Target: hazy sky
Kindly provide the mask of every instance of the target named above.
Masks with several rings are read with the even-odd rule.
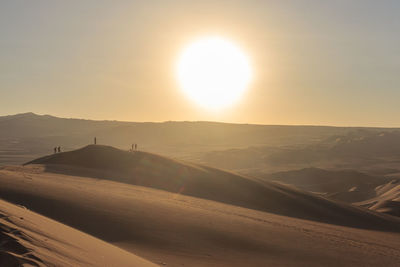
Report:
[[[299,124],[400,126],[400,1],[360,1],[294,1],[166,1],[99,1],[32,1],[2,0],[0,4],[0,115],[19,113],[29,111],[66,117],[139,121],[192,120],[211,120],[271,124]],[[187,99],[176,82],[175,67],[180,51],[193,40],[208,35],[218,35],[234,41],[248,54],[254,71],[253,82],[239,103],[217,113],[204,110]]]

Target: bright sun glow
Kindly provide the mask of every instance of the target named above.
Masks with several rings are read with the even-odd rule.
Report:
[[[217,37],[212,37],[199,40],[188,46],[183,52],[178,63],[178,78],[182,88],[189,97],[202,106],[211,109],[218,109],[230,105],[239,100],[239,99],[247,87],[251,79],[251,68],[247,57],[236,45],[224,39]]]

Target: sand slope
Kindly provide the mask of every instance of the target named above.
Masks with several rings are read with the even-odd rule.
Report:
[[[25,208],[0,200],[0,266],[111,266],[157,266],[149,262],[134,255],[86,234],[30,211]]]
[[[288,185],[292,185],[303,190],[322,195],[328,198],[352,203],[357,206],[368,208],[372,210],[396,216],[400,216],[400,188],[399,179],[394,179],[390,177],[375,177],[352,170],[327,170],[315,168],[306,168],[304,169],[281,172],[265,175],[263,178],[267,180],[277,181]]]
[[[371,231],[319,223],[253,210],[149,188],[111,181],[49,173],[44,173],[40,166],[6,168],[0,171],[0,196],[15,201],[50,217],[131,251],[138,255],[161,265],[172,266],[397,266],[400,261],[400,233]]]
[[[106,146],[92,145],[78,150],[47,156],[33,161],[28,164],[44,164],[46,171],[77,176],[88,176],[165,190],[171,192],[202,198],[253,209],[294,217],[342,225],[372,229],[399,229],[397,223],[392,223],[390,218],[366,211],[347,205],[330,201],[302,191],[277,184],[263,181],[263,182],[217,169],[174,160],[153,154],[142,152],[132,153]]]
[[[360,202],[355,203],[355,204],[363,207],[367,207],[372,210],[389,214],[396,216],[400,216],[400,179],[396,179],[380,186],[376,187],[375,192],[376,190],[376,196],[370,199]]]
[[[293,185],[303,190],[320,194],[322,194],[330,198],[352,203],[372,198],[376,195],[375,188],[390,181],[390,178],[372,176],[352,170],[326,170],[318,168],[302,168],[304,169],[273,173],[265,176],[264,178],[268,180],[278,181],[286,184]]]

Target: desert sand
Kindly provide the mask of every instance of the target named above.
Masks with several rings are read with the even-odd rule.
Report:
[[[398,266],[400,259],[400,224],[397,218],[321,198],[279,185],[254,181],[249,178],[198,165],[192,165],[147,153],[130,153],[99,146],[94,154],[88,152],[91,157],[82,156],[77,162],[94,165],[95,154],[100,155],[98,160],[110,157],[115,159],[109,166],[104,166],[96,171],[70,161],[68,152],[49,157],[55,160],[62,160],[64,164],[32,164],[25,166],[6,167],[0,170],[0,197],[15,202],[67,225],[117,246],[159,265],[174,266],[380,266]],[[171,186],[185,176],[191,190],[184,192],[181,185]],[[109,173],[112,180],[98,178],[99,172]],[[246,193],[238,198],[233,192],[241,187]],[[265,194],[259,203],[250,197],[254,195],[258,198]],[[129,168],[122,168],[127,161],[137,172]],[[182,165],[186,168],[184,176],[175,176],[182,171]],[[218,197],[202,191],[207,189],[216,194],[220,193]],[[122,171],[116,174],[112,170],[116,167]],[[204,177],[203,184],[196,177]],[[146,181],[138,180],[137,173]],[[117,157],[109,151],[117,153]],[[203,175],[197,176],[197,171]]]
[[[376,196],[375,188],[390,181],[390,178],[378,176],[373,176],[352,170],[328,170],[316,168],[304,168],[304,169],[280,172],[275,173],[263,176],[267,180],[271,180],[280,182],[289,185],[293,185],[296,187],[306,191],[324,195],[329,198],[342,201],[349,203],[353,203],[372,198]]]
[[[25,207],[19,206],[0,200],[0,235],[1,239],[0,262],[0,266],[150,266],[157,266],[149,262],[123,250],[91,236],[26,209]]]
[[[326,170],[315,168],[307,168],[298,170],[281,172],[265,175],[263,179],[276,181],[287,185],[291,185],[306,191],[322,195],[328,198],[341,201],[368,208],[372,210],[396,216],[400,216],[400,188],[399,179],[395,176],[391,177],[373,176],[351,170]]]
[[[400,179],[396,179],[375,188],[376,196],[370,199],[361,202],[353,203],[356,205],[367,207],[372,210],[389,214],[396,216],[400,216]]]

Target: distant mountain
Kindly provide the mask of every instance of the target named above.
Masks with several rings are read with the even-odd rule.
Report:
[[[357,128],[349,128],[318,126],[289,126],[267,125],[236,124],[212,122],[165,122],[159,123],[145,122],[141,123],[135,122],[100,121],[60,118],[48,115],[37,115],[33,113],[26,113],[0,117],[0,164],[21,163],[35,157],[51,152],[54,146],[60,146],[65,150],[71,150],[93,142],[95,135],[99,143],[115,146],[119,148],[128,149],[132,143],[137,143],[140,149],[176,157],[192,157],[194,153],[235,148],[244,148],[252,146],[287,146],[313,144],[334,135],[341,135],[355,130]]]
[[[244,173],[256,175],[264,173],[271,173],[279,171],[296,170],[304,168],[315,167],[327,169],[354,169],[374,175],[385,175],[400,172],[400,129],[393,129],[366,128],[364,129],[354,129],[343,135],[332,135],[322,140],[304,145],[290,146],[262,146],[212,151],[202,154],[197,160],[207,165],[237,171]]]
[[[384,157],[400,157],[400,129],[387,129],[384,131],[357,131],[341,136],[333,136],[318,144],[312,145],[302,148],[289,151],[281,151],[271,156],[269,159],[278,163],[295,162],[307,162],[337,159],[350,158]]]

